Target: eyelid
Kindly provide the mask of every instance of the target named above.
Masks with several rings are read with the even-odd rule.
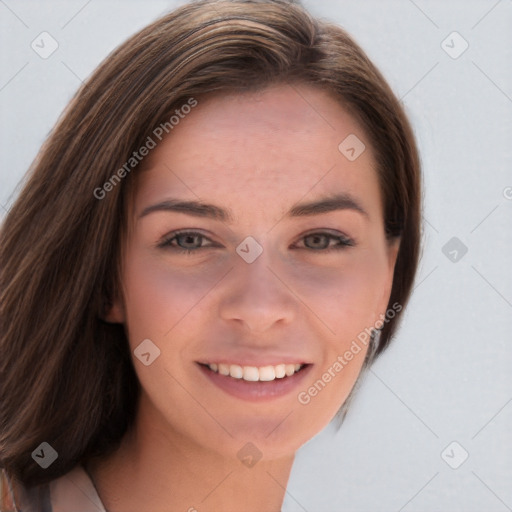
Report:
[[[336,238],[344,239],[345,241],[353,243],[355,246],[356,242],[354,238],[341,231],[325,228],[313,229],[302,234],[300,236],[301,239],[305,237],[317,234],[320,235],[327,235]]]
[[[342,232],[338,231],[332,231],[328,229],[317,229],[301,234],[299,240],[299,242],[310,236],[316,235],[325,236],[330,238],[329,245],[332,240],[337,240],[342,243],[338,246],[334,245],[335,246],[328,245],[328,247],[324,249],[313,249],[306,247],[301,247],[301,249],[308,249],[312,252],[324,253],[328,253],[334,250],[339,249],[356,246],[356,240]]]
[[[313,249],[306,247],[300,247],[300,249],[307,250],[312,252],[325,253],[357,245],[356,240],[342,232],[323,228],[310,230],[300,235],[298,242],[302,241],[309,236],[315,235],[326,236],[330,238],[328,248],[320,249]],[[215,242],[192,249],[187,249],[176,246],[171,246],[170,242],[180,235],[185,235],[198,236],[211,242],[213,241],[208,236],[197,230],[184,228],[186,229],[177,230],[167,234],[157,243],[157,247],[162,248],[169,247],[178,252],[188,253],[197,252],[203,249],[223,247],[223,246]],[[332,240],[338,240],[341,244],[332,246],[330,244]]]
[[[165,234],[157,244],[157,247],[161,247],[170,246],[170,241],[174,240],[178,236],[182,235],[186,235],[199,236],[206,240],[212,242],[211,238],[206,235],[198,230],[190,229],[181,229]],[[216,247],[220,246],[214,242],[212,244],[200,247],[200,249],[205,248]],[[181,249],[185,251],[187,250],[179,247],[179,246],[175,248],[179,251]],[[199,249],[193,249],[197,251]]]

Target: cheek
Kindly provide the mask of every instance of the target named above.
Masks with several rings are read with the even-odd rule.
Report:
[[[315,314],[328,329],[322,329],[326,334],[323,339],[320,362],[297,396],[299,417],[303,419],[307,417],[311,430],[311,435],[322,428],[332,419],[348,396],[360,373],[368,348],[368,344],[386,280],[386,260],[375,257],[375,252],[359,252],[357,258],[347,259],[346,265],[331,269],[302,274],[300,278],[300,295]]]
[[[354,337],[365,328],[373,326],[385,282],[386,266],[382,257],[375,256],[378,252],[368,250],[334,259],[335,265],[315,264],[295,265],[280,269],[280,273],[314,317],[320,320],[332,335],[333,342],[337,346]],[[209,264],[207,270],[175,268],[164,257],[157,259],[150,257],[143,251],[133,250],[126,262],[124,275],[126,319],[130,342],[134,345],[147,338],[162,339],[179,323],[186,322],[186,317],[202,301],[208,302],[208,294],[216,285],[229,268],[224,263]]]
[[[341,264],[327,268],[322,268],[298,270],[292,278],[295,284],[294,288],[299,296],[318,319],[320,319],[332,336],[330,337],[338,348],[355,337],[362,331],[373,326],[378,315],[382,297],[387,281],[387,265],[384,257],[376,256],[377,251],[360,251],[352,256],[345,258]]]
[[[202,273],[176,269],[163,258],[157,259],[150,257],[142,251],[133,251],[125,264],[124,275],[126,322],[130,341],[134,343],[145,338],[163,339],[176,325],[184,320],[186,316],[214,286],[219,279],[221,275],[215,268]]]
[[[339,362],[338,357],[345,355],[352,342],[363,329],[371,324],[382,282],[383,263],[369,251],[358,251],[354,257],[345,256],[331,260],[335,265],[313,263],[289,264],[275,269],[302,303],[296,303],[300,316],[292,330],[303,326],[316,340],[317,367],[311,376],[290,400],[287,409],[294,412],[282,427],[268,437],[268,432],[283,418],[282,409],[274,411],[271,407],[257,422],[251,408],[235,413],[228,406],[231,402],[216,402],[215,409],[230,430],[237,433],[237,438],[254,437],[263,451],[279,455],[283,451],[296,449],[322,429],[332,418],[348,395],[360,372],[366,350],[363,345],[350,361]],[[219,318],[215,314],[217,304],[215,294],[209,295],[210,291],[218,285],[217,291],[224,289],[222,279],[231,266],[221,261],[202,270],[187,268],[176,269],[164,257],[156,258],[142,249],[133,248],[128,254],[124,273],[126,320],[128,334],[132,350],[146,338],[154,340],[161,350],[161,356],[153,365],[146,367],[135,361],[135,366],[140,382],[158,411],[162,413],[166,422],[198,439],[212,439],[212,428],[215,432],[215,442],[221,447],[230,443],[211,421],[183,389],[175,384],[176,379],[197,395],[204,393],[205,401],[217,399],[214,391],[211,396],[204,390],[195,390],[193,380],[187,372],[190,367],[190,348]],[[341,372],[333,365],[337,363],[343,365]]]

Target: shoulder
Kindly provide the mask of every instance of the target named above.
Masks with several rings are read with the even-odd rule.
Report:
[[[72,510],[78,512],[106,512],[90,478],[82,466],[78,465],[74,469],[62,476],[44,485],[28,488],[21,483],[9,477],[3,469],[0,473],[0,512],[68,512]]]
[[[53,512],[51,506],[49,484],[28,487],[8,474],[3,468],[0,472],[0,512]]]

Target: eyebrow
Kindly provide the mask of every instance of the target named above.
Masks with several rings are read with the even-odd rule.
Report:
[[[191,216],[209,218],[228,223],[234,222],[234,216],[231,210],[227,209],[211,204],[193,200],[180,200],[171,198],[150,206],[146,207],[139,216],[139,219],[151,213],[159,211],[165,211],[183,213]],[[306,203],[303,203],[293,206],[284,217],[291,218],[312,216],[325,213],[342,210],[350,210],[358,212],[367,218],[370,216],[357,200],[349,194],[343,193],[330,196]]]

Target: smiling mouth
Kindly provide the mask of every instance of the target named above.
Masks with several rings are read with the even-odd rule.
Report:
[[[292,364],[287,364],[269,365],[260,367],[252,366],[241,366],[236,364],[214,363],[198,363],[202,366],[217,374],[236,379],[251,382],[267,382],[277,380],[284,379],[302,371],[309,364],[302,364],[298,363]]]

